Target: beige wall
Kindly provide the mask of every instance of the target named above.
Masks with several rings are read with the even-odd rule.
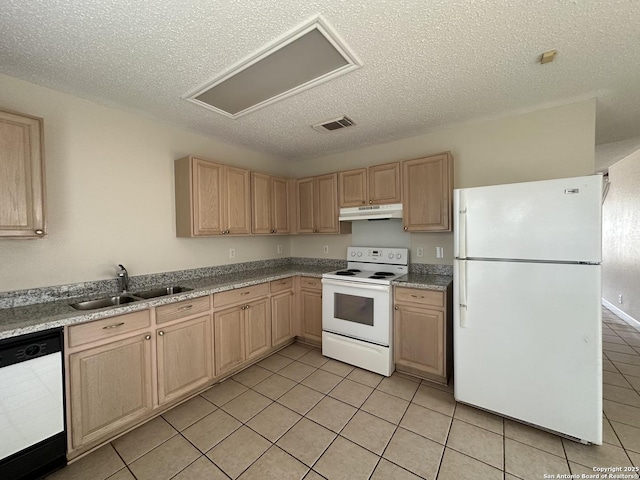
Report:
[[[610,188],[603,206],[603,298],[640,323],[640,195],[639,191],[640,181],[640,150],[639,150],[609,167]],[[619,303],[618,295],[623,295],[622,303]]]
[[[173,161],[189,153],[252,169],[297,177],[422,156],[450,149],[455,159],[455,184],[459,187],[578,175],[592,172],[595,117],[595,101],[587,101],[523,115],[456,127],[394,142],[295,164],[290,164],[268,155],[215,141],[139,115],[106,107],[0,74],[0,107],[45,118],[45,149],[47,173],[49,236],[41,241],[0,240],[0,291],[12,290],[109,278],[114,277],[117,263],[123,263],[135,275],[286,256],[345,258],[347,248],[353,241],[361,245],[371,236],[364,226],[354,226],[354,234],[318,236],[184,239],[175,237]],[[412,257],[412,261],[452,264],[452,233],[441,234],[414,234],[399,240],[413,248],[424,246],[425,258]],[[381,225],[379,238],[394,239],[393,225]],[[435,246],[445,246],[445,259],[435,259]],[[236,259],[229,259],[229,247],[236,248]],[[276,254],[278,243],[284,246],[283,255]],[[328,254],[322,253],[325,245],[330,249]]]
[[[117,263],[123,263],[135,275],[286,256],[290,254],[289,237],[187,239],[175,237],[173,160],[189,154],[195,154],[248,168],[287,175],[290,164],[264,154],[225,144],[123,111],[109,108],[0,74],[0,107],[42,117],[45,122],[45,153],[48,201],[48,237],[41,240],[0,240],[0,291],[4,291],[101,279],[114,277]],[[236,259],[229,260],[230,246],[236,248]],[[284,254],[277,255],[277,244],[283,244]]]
[[[594,172],[595,119],[595,99],[519,115],[477,123],[471,123],[410,138],[333,155],[295,164],[292,171],[298,177],[313,175],[399,160],[417,158],[449,150],[454,158],[454,187],[459,188],[586,175]],[[411,235],[412,262],[449,264],[453,262],[453,235],[449,233],[421,233]],[[292,238],[292,251],[294,255],[320,257],[317,240],[309,241],[304,237]],[[346,247],[350,244],[341,238],[331,237],[323,242],[340,257],[346,255]],[[444,246],[444,259],[435,259],[435,246]],[[424,247],[424,258],[416,258],[415,251],[418,246]]]

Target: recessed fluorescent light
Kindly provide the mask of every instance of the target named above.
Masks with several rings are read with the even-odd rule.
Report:
[[[231,118],[236,118],[347,73],[360,67],[361,63],[331,27],[320,16],[316,16],[282,37],[262,48],[186,96],[186,100]]]

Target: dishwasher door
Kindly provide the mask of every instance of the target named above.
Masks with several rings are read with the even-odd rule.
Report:
[[[0,341],[0,478],[25,479],[36,478],[66,464],[66,444],[62,344],[62,329],[55,330],[26,335]]]

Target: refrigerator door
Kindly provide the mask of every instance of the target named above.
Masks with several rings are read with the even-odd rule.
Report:
[[[454,267],[454,384],[456,400],[589,442],[602,444],[602,378],[600,282],[600,265],[587,265],[455,260]]]
[[[601,207],[602,175],[580,177],[454,190],[454,257],[459,258],[544,260],[549,261],[601,263]]]

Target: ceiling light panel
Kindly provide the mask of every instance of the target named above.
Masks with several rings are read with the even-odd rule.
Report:
[[[187,100],[231,118],[236,118],[347,73],[362,66],[357,58],[321,17],[317,16],[237,64],[232,68],[185,97]]]

